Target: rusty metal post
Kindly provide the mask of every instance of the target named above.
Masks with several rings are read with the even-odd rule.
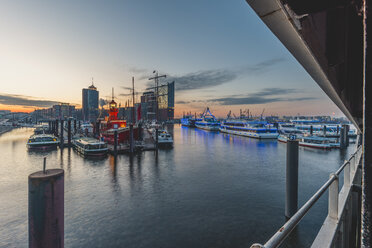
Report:
[[[118,133],[116,129],[114,132],[114,155],[116,156],[117,155],[117,151],[118,139]]]
[[[296,140],[288,140],[287,144],[286,165],[286,189],[285,212],[285,217],[290,218],[298,211],[298,163],[299,157],[298,152],[299,142]]]
[[[71,147],[71,120],[68,120],[68,146]]]
[[[133,124],[131,124],[129,125],[130,129],[130,153],[134,153],[134,135]]]
[[[61,169],[49,169],[51,170],[40,171],[30,174],[28,178],[28,220],[29,242],[29,248],[50,247],[55,247],[64,248],[64,171]]]

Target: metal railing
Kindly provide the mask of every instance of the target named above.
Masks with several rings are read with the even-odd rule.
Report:
[[[334,243],[334,239],[336,238],[337,229],[339,229],[339,224],[338,220],[344,211],[339,211],[339,198],[342,198],[343,206],[348,199],[348,197],[339,197],[339,175],[344,169],[344,186],[340,193],[349,195],[354,178],[357,171],[362,152],[362,148],[360,145],[348,161],[347,159],[344,163],[335,173],[331,173],[329,179],[283,226],[263,245],[257,243],[252,245],[251,248],[274,248],[279,246],[287,237],[311,208],[324,193],[328,188],[329,190],[328,215],[321,229],[313,243],[312,247],[318,247],[318,241],[321,245],[320,247],[332,247]],[[323,235],[322,231],[326,233],[328,235]],[[324,240],[323,236],[330,240]],[[328,246],[325,242],[329,242]],[[332,224],[328,225],[330,221]]]

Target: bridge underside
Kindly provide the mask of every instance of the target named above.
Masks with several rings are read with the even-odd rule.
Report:
[[[367,34],[372,33],[371,27],[370,14],[365,14],[363,6],[368,7],[369,0],[246,0],[262,20],[292,54],[321,88],[358,129],[359,133],[363,133],[364,151],[363,180],[362,241],[365,247],[372,247],[370,238],[371,226],[370,221],[372,194],[372,92],[370,47]],[[364,27],[369,29],[364,33]],[[368,45],[365,50],[364,44]],[[364,25],[364,16],[366,20]]]

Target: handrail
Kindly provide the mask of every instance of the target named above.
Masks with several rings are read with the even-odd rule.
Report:
[[[251,248],[274,248],[279,246],[287,237],[311,208],[323,194],[336,179],[338,179],[338,176],[342,171],[348,163],[350,163],[351,159],[355,157],[361,151],[361,146],[359,146],[356,151],[356,152],[352,154],[350,158],[344,162],[342,166],[334,173],[330,177],[314,195],[294,214],[264,245],[258,244],[257,243],[252,245]]]

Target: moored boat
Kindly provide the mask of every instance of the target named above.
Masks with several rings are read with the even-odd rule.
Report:
[[[195,122],[195,126],[200,129],[202,129],[210,131],[219,131],[220,123],[210,111],[208,107],[207,107],[206,111],[203,114],[201,119]]]
[[[158,130],[158,145],[161,146],[172,146],[173,144],[173,139],[171,135],[165,130]],[[152,135],[154,140],[156,140],[156,130],[153,130]]]
[[[87,137],[83,137],[72,141],[73,146],[76,151],[81,154],[85,156],[89,156],[98,157],[107,155],[108,150],[107,145],[106,143],[97,139]]]
[[[33,150],[42,150],[55,149],[59,143],[60,142],[59,139],[52,135],[48,134],[36,134],[34,135],[33,135],[28,139],[27,144],[28,149]]]
[[[339,143],[336,142],[336,140],[330,139],[325,137],[313,136],[300,136],[292,134],[280,134],[278,137],[278,141],[285,143],[287,143],[289,139],[290,140],[298,140],[299,142],[299,146],[323,149],[339,148]]]
[[[223,121],[220,127],[220,131],[226,133],[244,136],[255,138],[264,139],[275,139],[279,136],[278,131],[274,126],[269,124],[265,122],[250,121],[238,120],[227,120]]]
[[[185,115],[185,117],[184,115],[182,119],[181,117],[181,124],[182,126],[191,127],[196,127],[195,125],[196,121],[201,121],[201,119],[197,119],[192,115]]]
[[[110,102],[109,116],[103,121],[101,121],[100,125],[101,127],[100,132],[101,136],[106,143],[111,144],[113,145],[115,140],[115,132],[117,132],[118,136],[118,144],[125,143],[129,143],[130,135],[130,129],[127,125],[127,124],[126,120],[124,120],[118,119],[117,114],[118,116],[118,110],[116,102],[112,99],[111,104]],[[134,140],[138,140],[139,134],[139,130],[138,126],[133,126],[133,128]]]

